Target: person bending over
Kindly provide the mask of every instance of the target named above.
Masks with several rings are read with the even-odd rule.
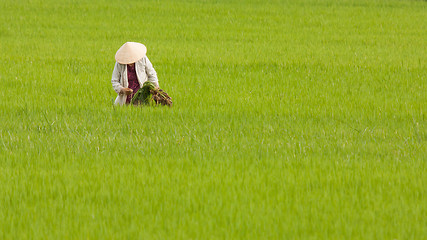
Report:
[[[146,55],[147,49],[143,44],[134,42],[127,42],[121,46],[116,53],[115,58],[116,62],[114,68],[111,81],[113,88],[118,95],[114,103],[119,105],[130,104],[133,95],[143,86],[144,82],[148,81],[154,84],[155,87],[159,88],[157,74],[147,56]]]

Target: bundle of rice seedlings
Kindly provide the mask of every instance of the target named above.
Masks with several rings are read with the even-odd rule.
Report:
[[[155,90],[150,90],[152,97],[156,104],[158,104],[166,106],[172,106],[172,102],[171,98],[166,92],[161,89],[153,89]]]
[[[172,101],[168,94],[164,91],[161,89],[155,87],[153,83],[149,82],[145,82],[141,88],[135,94],[132,99],[131,102],[132,105],[158,105],[158,104],[170,106],[172,105]]]

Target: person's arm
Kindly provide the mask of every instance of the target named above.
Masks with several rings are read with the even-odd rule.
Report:
[[[111,80],[113,88],[116,92],[118,94],[124,94],[128,95],[132,93],[133,92],[132,89],[128,88],[124,88],[120,83],[121,72],[119,68],[119,63],[115,62],[117,63],[115,64],[112,76],[112,80]]]
[[[148,79],[148,81],[152,83],[157,87],[159,87],[159,85],[156,71],[155,70],[153,67],[152,63],[149,61],[148,57],[144,57],[146,58],[146,65],[145,63],[146,72]]]
[[[120,94],[121,90],[124,87],[120,84],[120,80],[121,74],[119,68],[119,64],[120,63],[116,62],[114,68],[112,76],[112,81],[111,79],[113,89],[115,90],[117,94]]]

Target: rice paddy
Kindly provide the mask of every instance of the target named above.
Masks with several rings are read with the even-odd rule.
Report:
[[[423,239],[427,234],[426,174],[427,138],[427,1],[284,0],[280,1],[167,1],[1,0],[0,8],[0,239],[392,239]],[[113,105],[116,95],[111,85],[115,51],[126,41],[142,42],[148,49],[147,55],[157,71],[160,86],[172,97],[174,107],[120,107]]]

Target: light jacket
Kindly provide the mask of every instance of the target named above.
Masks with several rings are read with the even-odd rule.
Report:
[[[128,86],[127,65],[116,62],[114,68],[111,81],[113,87],[115,91],[118,95],[114,103],[121,105],[125,104],[127,96],[124,94],[120,94],[120,90],[123,88],[127,88]],[[157,74],[148,58],[145,56],[140,60],[135,63],[135,68],[138,81],[141,88],[145,81],[151,82],[157,87],[159,87],[158,81]]]

